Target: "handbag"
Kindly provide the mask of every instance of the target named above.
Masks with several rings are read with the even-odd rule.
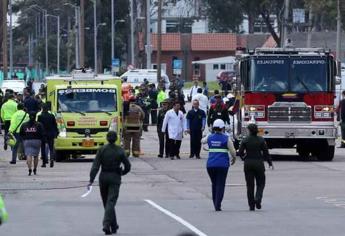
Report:
[[[15,130],[13,131],[13,135],[12,133],[8,133],[6,139],[6,144],[11,147],[15,146],[15,145],[17,141],[14,135],[23,122],[27,114],[26,112],[25,114],[20,122],[17,126]]]

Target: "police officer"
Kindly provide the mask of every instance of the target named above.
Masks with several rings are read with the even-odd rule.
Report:
[[[265,171],[264,160],[267,160],[270,168],[273,169],[273,165],[268,150],[267,145],[265,141],[262,137],[258,136],[258,129],[257,125],[253,124],[249,124],[247,128],[249,132],[249,134],[246,138],[242,140],[239,150],[239,154],[242,159],[244,159],[244,170],[247,188],[247,195],[250,211],[255,211],[255,205],[257,209],[261,209],[261,203],[264,189],[265,185]],[[255,180],[256,182],[256,193],[254,197]]]
[[[193,158],[195,155],[197,159],[200,159],[201,144],[202,134],[205,128],[206,122],[206,114],[204,110],[199,109],[199,101],[194,99],[193,103],[193,107],[187,114],[186,119],[187,121],[186,126],[187,124],[186,133],[190,133],[190,156],[188,157]]]
[[[129,106],[128,111],[124,111],[124,145],[125,151],[127,156],[129,156],[131,151],[131,142],[132,144],[132,155],[135,157],[139,157],[140,153],[140,139],[142,132],[143,122],[145,115],[145,114],[141,107],[135,104],[135,98],[131,97],[129,101]]]
[[[226,181],[227,176],[230,165],[230,157],[232,166],[236,160],[236,152],[234,148],[233,144],[230,138],[225,133],[225,123],[220,119],[216,119],[213,124],[213,129],[214,133],[206,137],[202,141],[202,143],[208,143],[209,151],[207,163],[207,171],[211,181],[212,185],[212,198],[215,210],[216,211],[221,211],[221,203],[223,199]]]
[[[1,118],[4,123],[4,129],[5,133],[4,138],[4,150],[7,150],[7,146],[6,142],[9,129],[12,117],[17,110],[17,104],[14,99],[14,95],[13,94],[9,94],[8,96],[8,100],[5,102],[1,108]]]
[[[155,86],[155,84],[150,84],[149,89],[149,93],[148,91],[150,104],[151,112],[151,124],[156,125],[157,123],[157,113],[158,105],[157,100],[158,96],[158,92]]]
[[[8,220],[8,214],[5,207],[5,204],[1,195],[0,196],[0,225]]]
[[[117,133],[113,131],[109,131],[107,135],[107,139],[109,143],[105,145],[99,149],[93,163],[90,173],[90,179],[89,186],[91,186],[101,166],[101,172],[99,178],[99,182],[100,192],[104,208],[105,209],[103,221],[103,230],[106,235],[114,233],[115,235],[119,227],[117,223],[116,214],[114,209],[119,195],[120,186],[121,182],[121,176],[125,175],[131,170],[131,165],[123,149],[115,144],[117,137]],[[123,164],[123,167],[120,165]]]
[[[169,148],[168,141],[167,130],[164,134],[164,132],[162,132],[162,127],[165,115],[168,110],[169,99],[167,99],[162,102],[161,103],[162,106],[158,113],[157,126],[157,131],[159,139],[159,152],[158,157],[161,158],[162,158],[164,153],[164,148],[165,150],[165,157],[167,158],[169,157],[169,153],[168,146]]]

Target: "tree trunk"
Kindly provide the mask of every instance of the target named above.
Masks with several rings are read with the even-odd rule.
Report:
[[[271,24],[270,20],[270,16],[268,12],[267,16],[264,12],[262,12],[260,13],[268,29],[268,30],[273,38],[277,44],[278,47],[282,46],[281,45],[281,38],[278,36],[273,27]]]
[[[253,34],[254,32],[255,16],[252,14],[248,14],[248,24],[249,34]]]

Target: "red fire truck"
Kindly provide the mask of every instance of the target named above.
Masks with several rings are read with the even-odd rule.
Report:
[[[257,123],[260,133],[266,140],[269,148],[296,148],[297,152],[301,158],[308,159],[311,155],[322,161],[330,161],[334,158],[335,143],[337,132],[334,113],[334,102],[336,79],[338,75],[338,64],[330,53],[323,49],[295,48],[274,48],[260,48],[241,56],[238,66],[237,93],[240,100],[241,111],[236,114],[237,122],[234,129],[234,137],[239,140],[246,135],[246,128],[249,123]]]

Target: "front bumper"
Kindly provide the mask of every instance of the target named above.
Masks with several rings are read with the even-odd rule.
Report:
[[[93,151],[97,151],[99,148],[107,143],[105,136],[104,137],[104,138],[92,138],[88,139],[93,141],[90,146],[90,142],[88,142],[88,146],[85,146],[86,142],[82,142],[87,139],[84,137],[77,138],[65,137],[67,138],[62,137],[58,137],[55,141],[55,149],[58,151],[73,151],[80,152],[82,153],[83,151],[88,152]]]
[[[259,135],[267,139],[337,139],[337,128],[334,126],[312,125],[313,126],[300,126],[292,124],[290,125],[260,125],[258,122]],[[247,134],[246,127],[242,127],[242,134]]]

